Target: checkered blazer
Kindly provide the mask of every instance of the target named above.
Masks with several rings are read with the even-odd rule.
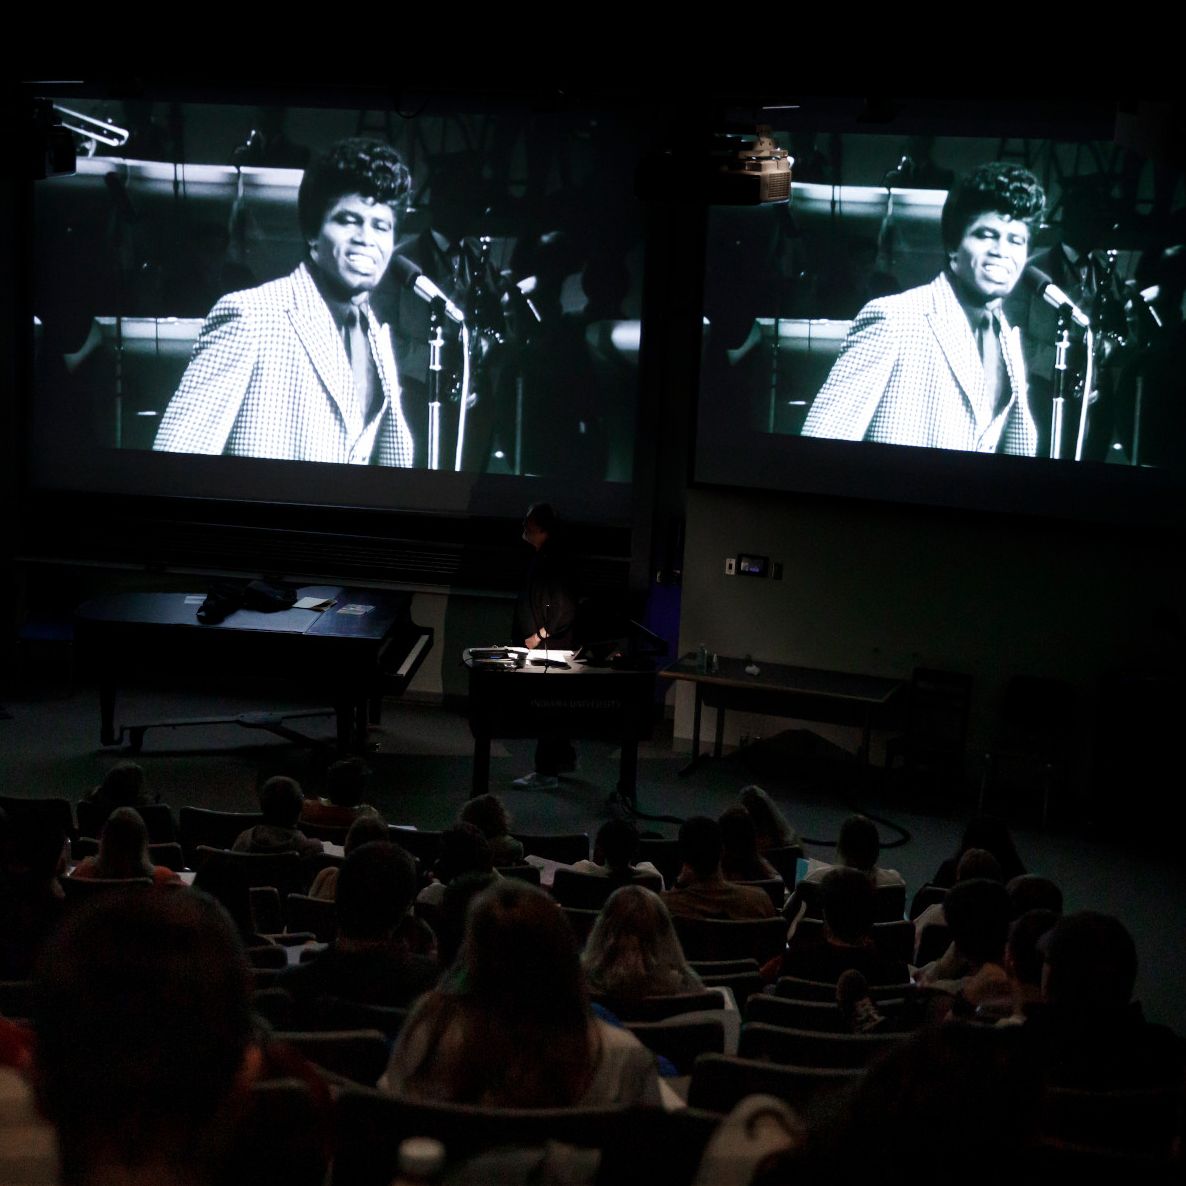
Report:
[[[367,427],[363,425],[350,364],[338,327],[304,263],[290,275],[248,290],[222,296],[203,324],[187,369],[164,414],[154,444],[154,450],[408,467],[413,461],[413,440],[402,412],[397,371],[388,328],[371,315],[367,317],[369,341],[384,399]]]
[[[1037,434],[1028,403],[1024,365],[1019,330],[1002,322],[1001,345],[1012,393],[1005,407],[994,418],[976,340],[966,315],[945,272],[929,284],[870,302],[857,315],[832,370],[809,410],[801,435],[972,451],[997,452],[1031,456],[1036,452]]]

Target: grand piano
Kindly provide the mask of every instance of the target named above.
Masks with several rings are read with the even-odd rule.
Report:
[[[92,665],[100,682],[101,744],[114,746],[127,740],[133,752],[140,750],[146,729],[234,722],[302,742],[311,740],[284,722],[297,717],[335,714],[337,748],[343,752],[363,746],[368,723],[378,723],[382,696],[402,694],[432,648],[434,629],[416,625],[411,618],[411,593],[340,586],[307,586],[297,589],[297,599],[313,598],[330,603],[322,609],[285,609],[270,613],[240,608],[215,625],[199,622],[197,615],[206,593],[126,592],[104,596],[80,605],[75,613],[76,643],[83,661]],[[175,685],[179,679],[236,691],[252,677],[265,677],[273,687],[279,681],[304,698],[314,698],[330,708],[279,714],[264,711],[231,716],[142,721],[115,726],[116,691],[134,680],[148,684],[168,677]]]

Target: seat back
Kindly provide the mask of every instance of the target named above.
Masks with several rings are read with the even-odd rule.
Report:
[[[864,1067],[878,1054],[902,1042],[907,1035],[897,1033],[877,1034],[834,1033],[786,1028],[761,1022],[743,1023],[738,1048],[738,1056],[748,1058],[763,1058],[774,1062],[804,1067],[841,1068]]]
[[[578,861],[588,859],[590,854],[590,842],[588,833],[552,834],[539,835],[535,834],[512,833],[513,838],[523,843],[524,855],[531,855],[564,864],[572,864]]]
[[[250,887],[274,887],[283,899],[288,893],[306,893],[314,871],[313,866],[294,852],[276,853],[245,853],[199,845],[195,851],[196,869],[209,860],[229,865],[241,871]]]
[[[756,971],[715,974],[701,974],[701,980],[705,987],[721,987],[729,989],[739,1009],[743,1008],[748,1000],[755,994],[761,994],[764,986],[762,976]]]
[[[76,836],[73,813],[70,802],[63,798],[19,798],[0,795],[0,808],[5,812],[11,825],[18,825],[21,829],[41,833],[61,834],[70,840]]]
[[[444,1142],[452,1163],[500,1146],[511,1145],[536,1146],[554,1140],[584,1148],[624,1147],[638,1151],[654,1140],[663,1118],[659,1110],[616,1107],[594,1108],[503,1109],[419,1101],[363,1088],[343,1087],[338,1096],[336,1112],[338,1139],[332,1179],[333,1186],[387,1186],[397,1174],[399,1143],[409,1136],[429,1136]]]
[[[903,919],[905,911],[905,889],[904,885],[876,886],[874,897],[874,922],[889,922]],[[802,881],[797,886],[795,892],[806,907],[805,917],[819,919],[823,918],[821,888],[820,882]]]
[[[654,865],[662,875],[668,887],[674,886],[683,865],[678,840],[662,838],[640,838],[636,861],[647,861]]]
[[[615,1014],[623,1022],[653,1022],[695,1011],[723,1009],[725,1003],[721,993],[710,990],[696,990],[685,992],[641,997],[632,1000],[594,994],[593,999]]]
[[[836,983],[808,980],[796,977],[785,976],[778,979],[775,985],[775,996],[797,1000],[835,1002],[836,998]],[[869,986],[869,994],[875,1002],[889,998],[902,998],[914,992],[914,986],[907,982],[894,985]]]
[[[374,1087],[386,1069],[390,1054],[390,1044],[385,1034],[375,1029],[354,1029],[350,1030],[288,1031],[275,1033],[275,1040],[292,1044],[308,1059],[323,1068],[363,1086]]]
[[[744,1098],[756,1094],[768,1094],[780,1098],[798,1110],[804,1110],[823,1093],[835,1093],[852,1086],[863,1073],[860,1068],[810,1068],[777,1065],[769,1062],[710,1053],[698,1057],[693,1067],[688,1099],[689,1107],[725,1114]]]
[[[780,917],[745,920],[724,920],[691,918],[675,915],[673,922],[687,959],[696,960],[709,960],[747,958],[757,959],[760,964],[781,953],[785,947],[786,921]]]
[[[197,868],[197,848],[202,845],[217,849],[230,849],[240,833],[263,822],[263,814],[256,812],[232,812],[218,811],[183,805],[178,811],[178,823],[180,838],[187,862],[191,868]]]
[[[562,905],[583,909],[599,910],[615,890],[624,884],[633,884],[643,886],[656,892],[660,892],[660,880],[652,874],[642,873],[633,878],[631,882],[624,882],[611,877],[564,868],[557,868],[554,873],[552,894]]]
[[[301,894],[289,894],[285,900],[285,922],[288,930],[312,932],[320,942],[331,942],[335,937],[339,928],[335,903],[331,900],[311,897]]]
[[[700,1017],[693,1018],[676,1016],[661,1020],[644,1022],[638,1021],[625,1022],[625,1027],[649,1049],[672,1062],[679,1074],[691,1074],[696,1058],[702,1054],[713,1053],[724,1053],[725,1034],[723,1019]]]
[[[176,841],[178,837],[177,825],[170,806],[162,803],[133,805],[145,824],[150,843],[168,843]],[[76,805],[79,835],[98,838],[111,810],[90,800],[79,800]]]
[[[390,1040],[395,1038],[403,1027],[409,1012],[408,1008],[370,1004],[327,995],[318,997],[298,1011],[304,1029],[315,1030],[377,1030]]]

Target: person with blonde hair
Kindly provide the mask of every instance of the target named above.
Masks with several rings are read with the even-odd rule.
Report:
[[[703,987],[700,978],[687,962],[668,910],[659,896],[642,886],[622,886],[611,895],[597,918],[586,944],[583,960],[588,986],[596,994],[620,1000],[698,990]]]

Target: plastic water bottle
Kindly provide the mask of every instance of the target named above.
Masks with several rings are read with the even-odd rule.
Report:
[[[399,1145],[397,1174],[390,1186],[430,1186],[441,1181],[445,1163],[446,1150],[443,1144],[434,1138],[422,1137],[405,1138]]]

